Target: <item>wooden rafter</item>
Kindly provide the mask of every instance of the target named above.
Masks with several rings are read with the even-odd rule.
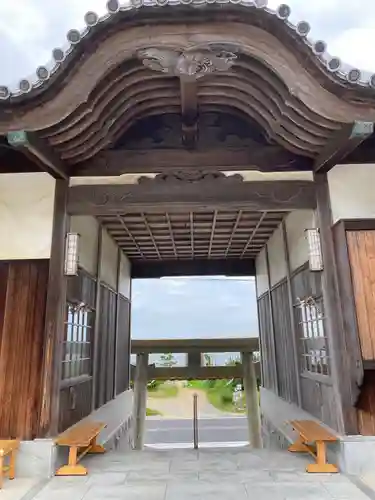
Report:
[[[236,232],[241,220],[242,214],[243,213],[242,210],[239,210],[238,214],[235,221],[233,228],[228,241],[227,247],[225,251],[225,257],[227,257],[231,247],[232,242]]]
[[[211,257],[212,249],[213,244],[215,236],[215,231],[218,213],[218,212],[216,209],[214,212],[211,230],[210,240],[209,244],[208,255],[209,259]]]
[[[128,228],[123,218],[119,215],[118,214],[117,218],[124,229],[126,233],[129,237],[133,243],[136,247],[141,257],[143,258],[145,257],[137,242],[132,234]]]
[[[145,226],[149,235],[156,252],[157,255],[160,261],[162,259],[160,251],[151,228],[148,222],[146,215],[143,213],[142,212],[141,216],[143,220]]]
[[[174,253],[174,254],[177,259],[177,252],[175,240],[174,236],[173,231],[172,225],[170,217],[168,213],[166,213],[166,218],[170,235]]]
[[[249,170],[272,171],[289,171],[312,170],[312,160],[289,152],[277,145],[266,145],[254,143],[253,147],[240,149],[234,148],[203,150],[187,150],[179,149],[171,150],[167,149],[147,150],[116,150],[102,152],[92,159],[82,163],[72,166],[72,176],[114,176],[129,173],[161,173],[185,168],[202,169],[206,168],[232,171]]]
[[[248,249],[255,237],[257,232],[263,221],[266,217],[267,216],[267,212],[266,211],[262,213],[258,222],[253,231],[250,235],[248,240],[241,254],[240,258],[243,258]]]
[[[188,212],[128,213],[120,217],[109,215],[100,217],[100,221],[119,246],[125,250],[132,263],[149,261],[162,263],[168,261],[203,260],[207,262],[227,259],[234,262],[242,259],[245,263],[240,265],[241,271],[246,267],[246,260],[254,258],[258,252],[264,245],[283,219],[284,212],[271,212],[266,218],[262,217],[263,222],[259,222],[259,214],[255,212],[231,210],[221,211],[206,211]],[[252,241],[251,249],[244,254],[242,250],[248,243],[248,234],[252,235]],[[158,266],[155,271],[157,274],[166,268]],[[217,229],[213,238],[213,227]],[[193,218],[193,226],[190,224]]]
[[[345,124],[328,143],[318,156],[314,164],[314,172],[326,172],[335,165],[341,162],[361,144],[366,139],[374,132],[374,124],[371,122],[357,122],[353,123]]]
[[[197,139],[198,128],[197,115],[198,106],[197,87],[197,82],[193,79],[188,79],[181,77],[180,82],[181,107],[182,123],[182,138],[185,146],[190,149],[194,149]]]
[[[189,214],[190,226],[190,234],[191,248],[191,252],[192,258],[194,255],[194,216],[193,212],[190,212]]]

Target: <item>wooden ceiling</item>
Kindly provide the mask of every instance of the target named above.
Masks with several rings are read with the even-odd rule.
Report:
[[[196,212],[187,212],[133,213],[120,216],[103,216],[97,217],[120,247],[133,262],[142,261],[202,260],[227,259],[253,259],[264,245],[285,216],[287,212],[257,212],[242,210],[209,210]]]

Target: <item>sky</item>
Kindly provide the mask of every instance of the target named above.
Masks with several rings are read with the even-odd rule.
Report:
[[[89,9],[101,14],[105,13],[106,0],[0,0],[0,84],[13,85],[22,78],[32,75],[38,66],[47,64],[51,57],[51,52],[53,48],[65,45],[67,30],[74,28],[84,28],[83,16]],[[340,57],[344,62],[364,70],[375,71],[374,35],[375,31],[375,0],[290,0],[288,3],[292,10],[291,21],[295,22],[303,19],[309,22],[312,28],[311,35],[313,39],[324,39],[328,44],[328,50],[331,55]],[[269,7],[275,8],[281,1],[269,0]]]
[[[255,282],[253,278],[196,277],[198,278],[181,278],[143,279],[134,280],[132,286],[132,338],[189,338],[256,337],[258,333]]]

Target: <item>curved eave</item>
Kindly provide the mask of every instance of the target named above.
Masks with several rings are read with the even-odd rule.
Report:
[[[329,56],[326,50],[318,52],[318,48],[325,49],[325,42],[313,42],[307,38],[308,32],[308,23],[293,25],[288,21],[289,8],[283,4],[276,10],[267,9],[263,1],[242,0],[234,4],[226,0],[146,0],[147,4],[139,5],[143,0],[133,0],[130,4],[123,6],[116,12],[109,13],[100,19],[91,13],[92,26],[87,26],[80,32],[73,30],[67,34],[71,38],[75,37],[76,41],[60,51],[61,61],[53,61],[48,65],[38,69],[43,78],[22,79],[24,90],[8,88],[0,85],[0,106],[5,111],[10,108],[19,108],[25,111],[50,99],[66,82],[80,65],[96,51],[103,41],[115,33],[136,26],[147,26],[162,23],[174,24],[179,22],[192,23],[232,21],[259,27],[275,36],[289,51],[293,53],[308,72],[326,90],[348,102],[363,105],[375,102],[375,74],[365,79],[359,70],[354,69],[344,72],[338,59]],[[112,0],[109,3],[115,11],[116,2]]]

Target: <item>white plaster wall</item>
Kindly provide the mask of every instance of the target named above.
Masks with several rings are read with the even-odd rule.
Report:
[[[270,278],[271,286],[275,285],[287,275],[287,271],[284,251],[282,230],[280,225],[274,232],[268,242],[269,268],[270,266]]]
[[[117,270],[118,248],[116,244],[105,229],[102,229],[101,271],[100,279],[116,291],[117,288]]]
[[[79,245],[79,265],[93,276],[96,276],[97,269],[98,249],[98,240],[99,226],[98,222],[94,217],[88,216],[71,216],[70,228],[71,232],[75,232],[80,234]]]
[[[51,250],[54,208],[55,180],[46,173],[39,173],[0,174],[0,260],[41,259],[50,259]]]
[[[125,254],[121,253],[120,268],[119,291],[121,294],[130,299],[131,291],[131,265],[129,260]]]
[[[352,164],[348,165],[336,165],[328,174],[328,179],[331,203],[333,222],[334,223],[341,219],[375,218],[375,198],[374,194],[375,178],[375,164],[361,165]]]
[[[267,273],[266,254],[265,248],[264,247],[258,255],[257,255],[255,264],[256,266],[256,274],[257,292],[257,296],[260,296],[268,290],[268,277]]]
[[[305,229],[311,228],[315,227],[314,210],[295,210],[289,214],[285,220],[289,253],[291,271],[293,271],[304,264],[309,259],[307,239],[305,237]]]

